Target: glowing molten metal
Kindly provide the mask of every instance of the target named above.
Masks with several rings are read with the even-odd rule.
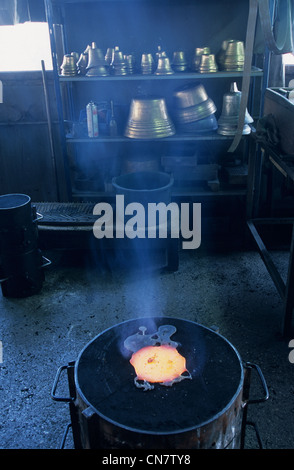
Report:
[[[130,360],[130,362],[135,369],[138,379],[153,383],[159,382],[163,383],[167,382],[171,382],[180,377],[186,370],[186,359],[178,353],[176,348],[166,345],[162,345],[160,346],[148,346],[144,347],[133,354]]]

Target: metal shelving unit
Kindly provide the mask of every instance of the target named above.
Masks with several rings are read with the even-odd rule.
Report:
[[[221,79],[230,80],[242,79],[244,72],[233,72],[221,71],[209,73],[202,73],[184,72],[166,76],[146,75],[134,74],[136,75],[118,76],[94,77],[78,76],[68,77],[60,75],[57,60],[57,49],[54,34],[54,22],[53,5],[63,10],[64,5],[69,4],[81,4],[81,0],[45,0],[46,11],[52,51],[53,73],[57,103],[62,150],[64,160],[65,172],[67,176],[66,181],[68,188],[69,201],[73,198],[82,199],[84,194],[86,198],[90,195],[94,198],[98,199],[107,194],[102,191],[76,191],[71,186],[70,179],[70,172],[68,160],[68,149],[73,149],[76,144],[95,145],[103,144],[111,146],[117,144],[122,146],[140,142],[145,143],[149,141],[138,139],[129,139],[121,135],[114,137],[100,135],[98,138],[92,139],[82,136],[66,137],[62,93],[62,87],[70,98],[72,97],[72,86],[82,86],[95,83],[100,84],[110,83],[117,84],[144,83],[149,82],[154,84],[164,82],[184,82],[188,80],[209,80],[209,81]],[[160,143],[207,143],[209,142],[217,144],[228,142],[228,147],[234,136],[224,136],[216,133],[206,133],[195,135],[186,135],[176,134],[171,137],[160,139]],[[262,82],[264,79],[264,71],[252,65],[251,76],[254,81],[258,77]],[[178,189],[174,190],[178,195],[188,193],[191,197],[198,196],[199,191],[196,187],[194,192],[190,190]],[[221,196],[230,194],[234,195],[236,191],[233,187],[232,190],[223,190],[211,194]],[[103,4],[104,0],[91,0],[91,4],[98,3]],[[246,191],[237,190],[238,195],[245,195]],[[73,109],[74,103],[69,104],[69,109]],[[201,194],[206,197],[208,192],[204,191]],[[245,140],[248,136],[244,136]]]

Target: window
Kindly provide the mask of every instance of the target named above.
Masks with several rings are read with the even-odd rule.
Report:
[[[46,70],[52,70],[52,64],[48,24],[45,22],[40,23],[34,22],[27,22],[21,24],[0,26],[0,72],[29,71],[36,71],[41,70],[41,60],[44,60]]]
[[[287,54],[283,54],[283,61],[284,65],[293,65],[294,67],[294,53],[289,53]]]

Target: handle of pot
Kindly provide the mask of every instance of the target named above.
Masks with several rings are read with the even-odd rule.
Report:
[[[32,222],[35,223],[33,222],[37,222],[42,219],[43,219],[43,215],[37,212],[36,210],[36,206],[34,204],[32,207],[32,214],[33,218]]]
[[[66,427],[66,428],[63,435],[60,447],[60,449],[64,449],[65,444],[69,429],[72,428],[72,424],[70,422]]]
[[[52,262],[48,259],[42,255],[42,259],[44,264],[42,264],[41,268],[43,268],[52,264]]]
[[[37,212],[35,213],[36,217],[33,221],[33,222],[37,222],[42,219],[43,219],[43,215]]]
[[[269,393],[266,381],[262,372],[259,366],[255,364],[250,362],[246,362],[244,366],[253,369],[257,372],[259,378],[264,392],[264,396],[262,398],[256,399],[248,399],[247,404],[246,402],[247,405],[261,403],[267,401],[269,397]]]
[[[56,374],[54,382],[52,387],[51,394],[51,398],[55,401],[68,403],[73,401],[74,400],[73,397],[64,397],[58,396],[56,395],[56,391],[59,381],[61,375],[63,371],[68,369],[68,365],[60,366]]]

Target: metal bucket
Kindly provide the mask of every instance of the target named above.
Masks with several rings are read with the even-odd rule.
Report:
[[[72,421],[72,429],[76,448],[95,449],[233,449],[243,447],[248,404],[266,401],[268,397],[267,385],[258,366],[250,363],[243,364],[239,354],[232,344],[219,334],[194,322],[181,319],[165,317],[153,317],[129,320],[114,326],[96,336],[81,352],[76,362],[68,366],[59,367],[51,393],[52,398],[57,401],[69,402]],[[160,325],[171,325],[177,329],[173,338],[178,344],[180,352],[187,360],[187,368],[192,375],[192,380],[184,380],[167,388],[157,383],[153,390],[146,392],[138,389],[134,384],[135,373],[129,361],[129,356],[124,348],[124,342],[126,338],[138,332],[140,327],[145,326],[148,334],[154,334]],[[250,372],[253,368],[257,371],[264,391],[264,397],[253,400],[249,400]],[[67,368],[71,397],[57,397],[56,392],[61,372]]]
[[[157,203],[162,202],[168,205],[171,200],[171,189],[174,181],[172,176],[163,172],[153,172],[144,171],[140,172],[135,172],[121,175],[113,178],[112,183],[117,193],[125,196],[125,204],[136,202],[143,204],[144,206],[150,202]]]
[[[2,292],[5,297],[24,297],[32,295],[40,291],[44,280],[43,268],[51,263],[47,258],[43,257],[38,247],[38,230],[37,223],[42,217],[31,204],[31,199],[28,195],[22,194],[8,194],[0,196],[0,280]]]

